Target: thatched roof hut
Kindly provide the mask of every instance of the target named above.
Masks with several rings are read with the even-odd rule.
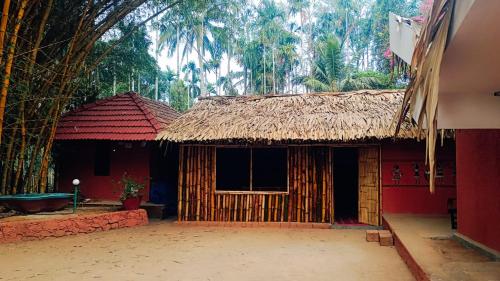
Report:
[[[401,105],[404,93],[400,91],[387,90],[361,91],[345,93],[329,93],[294,95],[272,96],[213,97],[201,99],[195,106],[180,117],[158,135],[158,139],[176,142],[204,143],[225,142],[283,142],[290,143],[360,141],[374,139],[384,139],[393,137],[394,133],[393,120],[395,114]],[[403,124],[399,138],[415,138],[418,130],[407,120]]]

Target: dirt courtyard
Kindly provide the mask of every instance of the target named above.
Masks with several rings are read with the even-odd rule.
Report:
[[[60,238],[0,245],[0,280],[256,280],[260,281],[269,280],[413,280],[411,274],[393,247],[382,247],[375,243],[366,243],[363,230],[292,229],[197,227],[180,226],[170,222],[152,222],[148,226]]]

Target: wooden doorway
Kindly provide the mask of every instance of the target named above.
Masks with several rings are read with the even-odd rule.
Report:
[[[359,186],[358,207],[359,222],[372,225],[380,225],[380,207],[379,199],[380,201],[379,174],[379,146],[374,146],[372,147],[362,147],[358,149]]]

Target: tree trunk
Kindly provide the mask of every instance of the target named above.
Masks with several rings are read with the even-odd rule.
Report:
[[[263,93],[265,96],[267,91],[266,86],[266,49],[264,44],[263,47]]]
[[[244,86],[243,95],[247,96],[247,86],[248,74],[248,70],[245,64],[243,67],[244,78],[243,76],[244,82]]]
[[[114,68],[113,71],[113,96],[116,95],[116,72]]]
[[[232,87],[231,70],[231,65],[232,53],[230,40],[228,37],[227,48],[227,76],[228,82],[230,86],[231,89]]]
[[[159,84],[159,76],[160,70],[158,64],[159,46],[159,32],[157,29],[156,34],[156,44],[155,55],[156,67],[155,86],[155,93],[154,97],[157,102],[159,99],[159,88],[158,90]],[[158,12],[158,9],[157,10]]]
[[[273,45],[272,52],[272,66],[273,64],[272,68],[273,84],[273,95],[276,95],[276,87],[275,70],[275,50]]]
[[[204,31],[203,16],[201,20],[201,24],[198,28],[197,36],[196,40],[197,42],[197,46],[198,62],[200,70],[200,95],[201,97],[205,97],[206,95],[205,76],[203,51],[204,49]]]
[[[177,18],[176,35],[176,56],[177,66],[177,78],[179,81],[180,77],[180,18],[178,14]]]

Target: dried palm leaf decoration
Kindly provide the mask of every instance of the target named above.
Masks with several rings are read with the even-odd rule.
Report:
[[[400,133],[401,125],[409,111],[417,124],[419,132],[425,131],[426,141],[426,159],[428,160],[430,172],[430,192],[434,194],[435,188],[435,158],[436,142],[438,133],[437,128],[437,116],[439,81],[439,75],[443,55],[446,45],[455,0],[435,0],[432,9],[422,30],[420,38],[415,47],[410,68],[410,82],[406,90],[402,106],[396,116],[397,123],[396,128],[396,135]]]

